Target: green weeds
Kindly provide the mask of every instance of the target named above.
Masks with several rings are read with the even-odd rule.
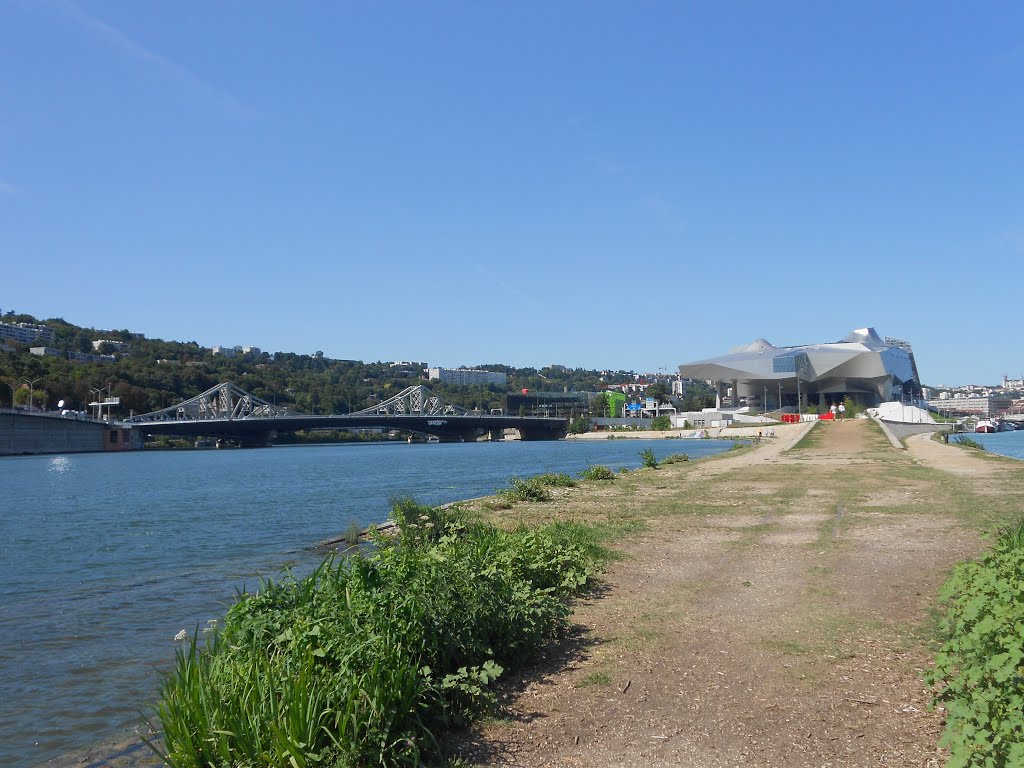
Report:
[[[677,454],[672,454],[662,460],[660,464],[669,465],[679,463],[689,462],[689,456],[684,453],[675,453]]]
[[[638,454],[641,459],[643,467],[652,469],[656,469],[659,465],[659,462],[651,448],[646,448]]]
[[[613,481],[615,478],[615,474],[609,467],[602,465],[594,465],[588,467],[579,473],[580,477],[585,480],[604,480]]]
[[[935,659],[935,665],[928,677],[929,683],[939,686],[934,699],[946,707],[948,714],[942,743],[950,749],[949,766],[990,766],[1000,768],[1024,765],[1024,583],[1024,520],[1003,532],[991,551],[978,561],[960,564],[939,595],[948,603],[941,629],[946,638]]]
[[[982,451],[986,450],[985,446],[973,439],[962,435],[953,438],[952,442],[963,447],[977,449]]]
[[[580,525],[562,523],[508,532],[468,519],[460,509],[433,509],[404,498],[393,502],[398,534],[395,540],[377,539],[375,549],[359,557],[327,560],[307,578],[263,582],[258,593],[239,596],[222,627],[201,639],[198,632],[177,653],[175,668],[165,676],[155,714],[162,728],[161,759],[174,768],[235,765],[310,768],[316,766],[419,765],[440,755],[445,731],[486,714],[494,707],[493,681],[507,671],[518,670],[535,659],[544,644],[564,633],[569,612],[567,600],[586,588],[596,564],[608,558],[599,532]]]

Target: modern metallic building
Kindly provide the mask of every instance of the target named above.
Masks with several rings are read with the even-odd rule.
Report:
[[[719,404],[724,401],[729,390],[733,406],[748,404],[769,410],[813,404],[824,408],[847,397],[868,408],[884,401],[916,397],[920,390],[919,376],[910,344],[900,340],[880,337],[873,328],[863,328],[852,332],[839,342],[785,347],[777,347],[761,338],[724,356],[679,365],[681,377],[708,381],[717,384]]]

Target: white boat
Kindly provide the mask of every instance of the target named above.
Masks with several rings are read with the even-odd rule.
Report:
[[[994,433],[999,431],[998,424],[993,420],[987,419],[985,420],[979,420],[975,427],[975,433]]]

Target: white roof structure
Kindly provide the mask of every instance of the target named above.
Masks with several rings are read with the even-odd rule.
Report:
[[[742,397],[768,400],[762,405],[795,405],[798,390],[802,402],[831,403],[848,396],[865,405],[872,406],[893,398],[894,389],[898,400],[904,391],[915,391],[920,388],[916,365],[909,343],[881,338],[873,328],[863,328],[851,332],[839,342],[782,347],[776,347],[762,337],[723,356],[679,365],[681,377],[719,382],[720,386],[733,386],[735,406]]]

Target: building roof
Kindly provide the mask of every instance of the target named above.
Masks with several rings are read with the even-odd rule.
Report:
[[[777,380],[800,378],[805,381],[813,381],[824,378],[873,378],[890,375],[901,383],[915,379],[914,363],[908,350],[882,339],[872,327],[853,330],[839,342],[778,347],[761,338],[733,350],[726,355],[680,365],[679,372],[685,378],[725,381],[736,379]]]

